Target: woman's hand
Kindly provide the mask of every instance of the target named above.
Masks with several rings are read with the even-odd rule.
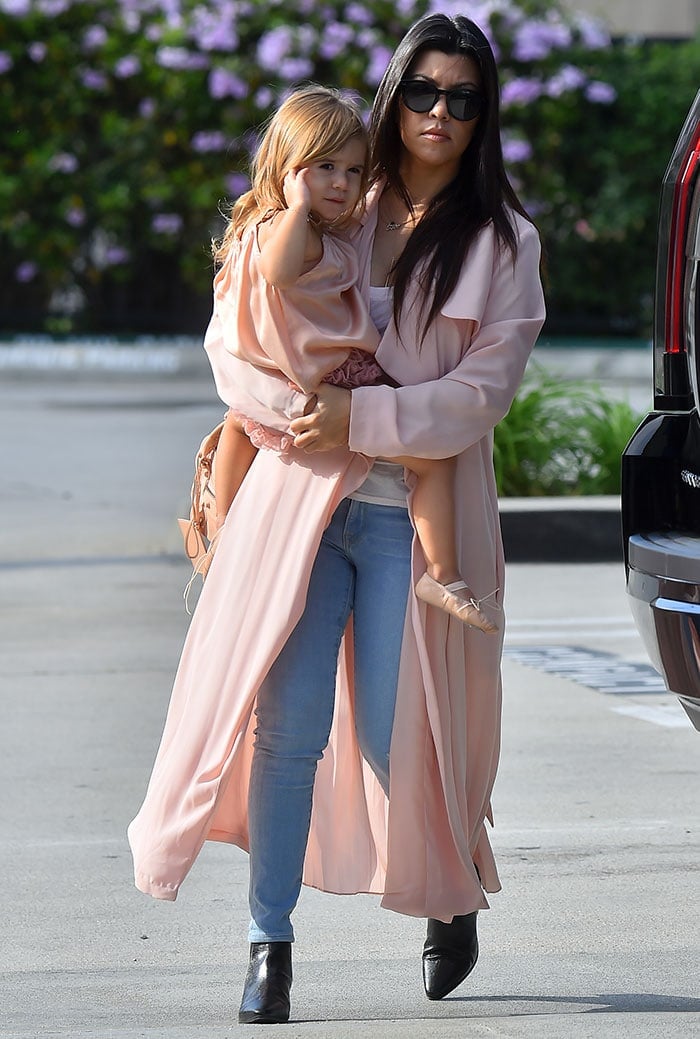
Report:
[[[295,436],[294,445],[307,452],[332,450],[337,447],[348,447],[350,421],[351,399],[351,391],[324,383],[319,387],[316,407],[309,414],[293,420],[290,425],[290,430]]]

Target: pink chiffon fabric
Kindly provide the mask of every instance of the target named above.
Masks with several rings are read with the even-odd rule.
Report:
[[[516,262],[500,248],[491,226],[484,228],[467,256],[456,289],[421,343],[411,316],[420,312],[415,281],[404,309],[401,334],[390,324],[377,348],[377,362],[399,386],[366,386],[353,390],[349,449],[313,453],[260,451],[232,507],[185,642],[161,742],[143,806],[129,828],[137,887],[157,898],[174,899],[206,838],[248,846],[247,793],[253,746],[253,712],[257,689],[303,610],[309,576],[322,533],[339,501],[361,484],[373,456],[456,457],[457,548],[460,565],[478,596],[504,584],[504,566],[492,456],[492,428],[507,412],[544,319],[537,232],[527,221],[513,214],[520,242]],[[318,770],[303,882],[329,892],[378,892],[384,907],[411,915],[444,919],[488,906],[485,893],[501,887],[486,827],[499,757],[501,697],[500,664],[502,637],[488,638],[419,601],[411,589],[407,604],[390,762],[390,794],[387,798],[360,753],[354,726],[351,622],[345,634],[339,662],[332,736]],[[306,397],[290,390],[287,378],[276,379],[276,397],[261,408],[255,369],[228,351],[230,313],[216,302],[205,344],[223,401],[285,432],[290,417],[301,412]],[[375,193],[356,237],[362,297],[368,299],[371,246],[377,217]],[[419,543],[413,539],[413,578],[425,570]]]
[[[338,234],[324,233],[322,237],[323,256],[312,269],[301,276],[293,286],[280,290],[269,284],[261,274],[257,226],[252,226],[236,243],[214,279],[215,304],[221,317],[223,338],[228,351],[266,373],[281,373],[304,392],[313,393],[322,381],[350,389],[363,385],[376,385],[385,376],[373,356],[379,342],[379,336],[357,287],[358,269],[357,255],[352,245]],[[237,409],[231,409],[254,446],[287,453],[294,439]]]

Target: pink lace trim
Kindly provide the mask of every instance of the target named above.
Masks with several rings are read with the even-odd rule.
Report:
[[[283,455],[287,453],[293,445],[294,437],[265,426],[232,409],[231,413],[242,425],[244,431],[255,448],[271,450]]]

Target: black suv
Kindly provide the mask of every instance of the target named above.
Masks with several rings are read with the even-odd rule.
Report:
[[[663,181],[660,206],[654,326],[654,411],[645,418],[629,442],[622,459],[622,520],[627,586],[634,618],[652,662],[664,678],[668,689],[677,695],[696,729],[700,730],[700,285],[700,98],[698,93],[680,134]]]

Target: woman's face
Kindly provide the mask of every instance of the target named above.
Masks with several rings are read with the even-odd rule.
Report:
[[[402,142],[411,161],[431,167],[457,170],[462,156],[473,138],[477,127],[479,116],[466,121],[457,119],[448,112],[446,95],[440,94],[428,111],[421,113],[411,111],[401,99],[399,103],[399,129]],[[420,54],[411,66],[405,79],[424,81],[442,91],[463,88],[477,92],[481,90],[481,76],[477,63],[471,57],[450,55],[431,50]]]

